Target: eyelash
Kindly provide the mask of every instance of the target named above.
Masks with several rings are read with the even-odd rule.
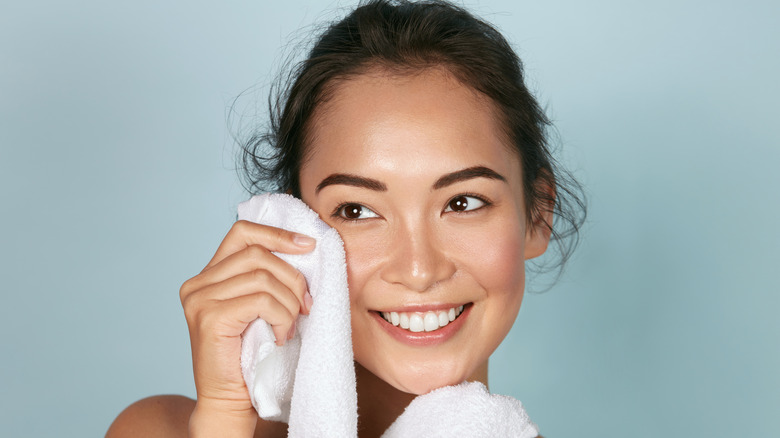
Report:
[[[447,213],[466,214],[473,213],[493,205],[493,204],[490,200],[483,196],[472,193],[461,193],[450,198],[445,205],[442,213]],[[336,207],[331,214],[332,218],[345,222],[357,222],[372,218],[374,217],[364,218],[358,218],[352,219],[345,217],[342,213],[346,207],[352,206],[356,206],[367,210],[379,217],[379,215],[371,209],[362,204],[354,202],[343,202]],[[472,210],[458,211],[453,210],[447,211],[454,200],[461,197],[473,198],[484,204]]]
[[[334,210],[331,215],[332,218],[339,220],[343,222],[357,222],[372,218],[366,218],[362,219],[358,218],[354,219],[346,218],[341,214],[344,209],[349,206],[357,206],[365,209],[373,213],[378,217],[378,214],[371,209],[362,204],[354,202],[345,202],[338,205]]]
[[[471,210],[461,211],[457,211],[451,210],[450,212],[458,214],[465,214],[474,213],[485,208],[492,206],[493,204],[490,200],[483,196],[477,194],[471,193],[461,193],[450,198],[447,203],[443,212],[447,212],[446,209],[450,208],[450,204],[456,199],[462,197],[472,198],[476,199],[482,203],[483,205]]]

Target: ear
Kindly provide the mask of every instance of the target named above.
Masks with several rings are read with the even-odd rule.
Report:
[[[551,237],[553,218],[553,214],[555,203],[555,187],[545,178],[541,177],[537,179],[535,190],[537,201],[533,214],[533,220],[526,230],[524,257],[526,260],[541,256],[546,251]]]

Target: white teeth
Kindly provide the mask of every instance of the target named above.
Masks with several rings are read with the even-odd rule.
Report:
[[[447,325],[450,322],[448,318],[448,313],[445,311],[440,311],[438,314],[438,326],[443,327]]]
[[[413,313],[409,318],[409,330],[413,332],[421,332],[425,329],[423,319],[418,313]]]
[[[426,312],[424,319],[424,327],[426,332],[430,332],[439,328],[438,320],[438,316],[433,312]]]
[[[446,326],[457,318],[462,312],[465,306],[458,306],[447,310],[433,311],[429,311],[424,313],[416,312],[380,312],[383,318],[389,323],[393,325],[416,333],[425,331],[430,332]]]
[[[405,313],[401,313],[399,316],[399,323],[400,327],[404,329],[408,329],[410,328],[410,324],[409,315]]]

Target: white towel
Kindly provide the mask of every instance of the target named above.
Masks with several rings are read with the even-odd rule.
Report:
[[[519,438],[532,438],[538,436],[538,428],[530,419],[519,401],[509,396],[490,394],[481,382],[465,382],[458,385],[439,388],[427,394],[416,397],[406,409],[384,433],[381,438],[405,438],[411,436],[419,436],[429,438],[469,437],[474,438],[510,437]]]
[[[317,240],[316,248],[310,253],[301,255],[275,254],[302,272],[306,278],[313,301],[310,315],[299,315],[296,325],[296,336],[280,347],[276,345],[273,332],[265,321],[257,320],[249,325],[243,335],[241,358],[242,371],[254,405],[262,419],[289,422],[288,437],[348,438],[357,436],[357,399],[351,335],[349,298],[343,244],[337,232],[328,226],[300,200],[289,195],[265,194],[254,197],[239,205],[239,218],[308,235]],[[497,437],[531,438],[538,436],[538,429],[530,420],[521,403],[512,397],[490,394],[482,383],[472,382],[437,389],[427,394],[416,397],[384,434],[382,438],[397,438],[411,436],[440,437],[465,436],[478,438]]]
[[[238,218],[304,234],[317,239],[316,247],[312,252],[300,255],[275,254],[299,270],[306,278],[313,302],[310,314],[297,317],[295,338],[278,347],[270,327],[264,320],[257,320],[249,325],[243,335],[241,358],[242,371],[254,406],[262,418],[289,423],[288,432],[291,437],[355,437],[357,433],[357,399],[351,335],[350,309],[343,244],[337,232],[328,226],[300,200],[290,195],[278,194],[262,194],[240,204],[238,210]]]

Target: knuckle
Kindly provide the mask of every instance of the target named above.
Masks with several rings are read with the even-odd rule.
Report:
[[[182,305],[185,315],[186,319],[192,319],[197,317],[198,313],[198,307],[196,304],[195,294],[190,294],[182,299]]]
[[[259,293],[255,295],[256,306],[257,305],[259,309],[274,309],[274,312],[282,312],[285,318],[286,319],[290,312],[284,305],[278,305],[281,304],[271,294],[265,293]]]
[[[254,269],[251,274],[253,281],[263,286],[268,285],[273,277],[267,270],[263,269]]]
[[[254,302],[258,309],[269,309],[273,307],[273,298],[270,294],[263,292],[255,294],[255,298]]]
[[[269,306],[271,298],[269,294],[262,292],[255,294],[255,300],[258,306],[258,308],[265,308]]]
[[[180,288],[179,292],[179,296],[182,303],[184,303],[185,299],[191,294],[193,287],[193,282],[194,278],[190,278],[184,282]]]
[[[246,248],[247,255],[251,258],[255,260],[259,260],[264,258],[268,251],[263,247],[259,245],[251,245]]]
[[[229,234],[245,234],[251,226],[250,222],[246,220],[237,220],[232,226],[230,230]]]
[[[298,270],[295,270],[296,274],[294,280],[296,285],[302,293],[304,291],[308,288],[307,282],[303,274]]]

